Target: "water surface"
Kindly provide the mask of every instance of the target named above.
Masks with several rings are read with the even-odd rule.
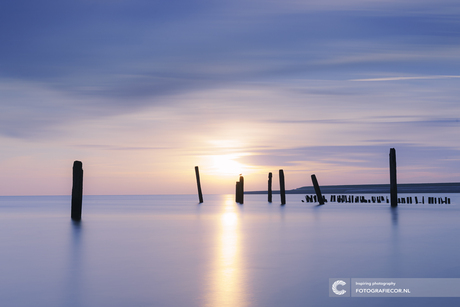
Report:
[[[3,306],[25,307],[82,306],[86,307],[119,306],[386,306],[431,306],[435,304],[459,306],[460,298],[332,298],[328,296],[329,278],[341,277],[356,278],[372,277],[385,278],[460,278],[460,250],[458,242],[460,234],[460,204],[458,194],[443,195],[451,197],[451,205],[406,204],[392,210],[388,204],[357,204],[329,203],[323,206],[301,202],[303,195],[287,195],[287,206],[280,206],[276,194],[272,204],[267,203],[265,195],[246,195],[244,205],[235,204],[233,195],[205,195],[205,202],[200,205],[195,195],[145,196],[85,196],[81,223],[70,221],[70,197],[0,197],[0,300]]]

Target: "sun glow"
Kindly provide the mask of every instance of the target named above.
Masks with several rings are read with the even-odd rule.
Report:
[[[249,170],[250,170],[249,166],[243,164],[234,160],[242,156],[241,155],[231,154],[227,155],[216,155],[210,156],[211,160],[211,164],[212,172],[217,175],[229,176],[233,176],[244,173],[244,174],[248,174]]]

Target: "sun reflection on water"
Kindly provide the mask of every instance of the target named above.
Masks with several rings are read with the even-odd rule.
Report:
[[[247,306],[245,291],[245,286],[243,280],[242,266],[240,256],[241,249],[238,224],[239,222],[238,208],[232,195],[227,195],[224,202],[224,208],[220,218],[220,231],[217,237],[217,248],[211,278],[211,289],[207,298],[207,306]]]

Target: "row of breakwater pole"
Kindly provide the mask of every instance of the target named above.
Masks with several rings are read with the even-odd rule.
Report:
[[[390,181],[390,199],[391,207],[397,207],[399,201],[400,202],[402,201],[398,199],[397,188],[397,176],[396,157],[396,153],[395,148],[390,148],[389,159]],[[315,189],[316,197],[320,205],[324,205],[324,198],[321,193],[319,185],[317,180],[315,174],[312,174],[311,177],[314,188]],[[447,203],[447,198],[445,202]],[[450,204],[450,199],[449,202]]]
[[[71,201],[71,219],[75,221],[81,221],[82,209],[83,183],[83,170],[81,161],[74,161],[73,168],[72,192]],[[236,184],[236,202],[240,204],[244,204],[244,177],[240,174],[239,180]],[[199,201],[201,203],[203,203],[203,197],[200,180],[199,167],[195,165],[195,171],[197,186]],[[280,186],[282,185],[283,194],[282,199],[282,204],[285,204],[284,185],[284,175],[282,170],[280,170]],[[270,203],[271,201],[271,172],[269,177],[270,197]]]
[[[240,204],[244,204],[244,178],[240,173],[239,181],[236,182],[235,195],[235,201]],[[281,205],[285,205],[286,203],[285,181],[284,176],[284,172],[281,168],[281,170],[279,170],[279,175],[280,193]],[[272,180],[273,176],[271,172],[268,175],[268,202],[271,203],[272,201]]]
[[[74,161],[73,168],[72,199],[71,197],[71,219],[75,221],[80,221],[82,212],[83,179],[83,170],[81,161]],[[396,151],[391,147],[389,156],[390,172],[390,193],[391,207],[397,207],[398,202],[397,191]],[[244,204],[244,177],[240,174],[239,180],[236,184],[235,199],[237,203]],[[280,168],[279,173],[280,195],[281,205],[286,205],[286,196],[284,171]],[[319,205],[324,205],[324,200],[315,174],[312,174],[311,177]],[[199,171],[199,167],[195,165],[195,173],[196,177],[199,202],[203,204],[203,196],[201,186]],[[268,202],[272,203],[272,174],[271,171],[268,175]]]
[[[396,152],[394,148],[390,148],[390,191],[391,207],[397,207],[398,202],[397,191],[397,183],[396,160]],[[315,173],[310,176],[314,187],[317,201],[320,205],[324,205],[325,199],[321,192]],[[279,174],[280,193],[281,205],[286,205],[284,170],[280,169]],[[272,175],[271,171],[268,175],[268,202],[271,203],[272,201]],[[238,201],[239,184],[237,181],[237,189],[236,196],[237,202],[242,203]]]
[[[391,148],[389,156],[390,180],[390,193],[391,207],[397,207],[398,204],[397,187],[396,154],[395,148]],[[235,197],[235,202],[242,204],[244,203],[244,177],[240,174],[239,181],[236,182]],[[280,197],[281,201],[281,205],[286,205],[286,199],[285,182],[284,171],[280,168],[279,173]],[[322,194],[315,174],[311,174],[311,179],[315,190],[316,198],[321,206],[324,204],[324,197]],[[201,188],[198,166],[196,166],[195,169],[198,191],[200,203],[203,203],[203,198]],[[271,203],[272,201],[272,174],[271,171],[268,175],[268,187],[267,191],[268,197],[268,202]]]
[[[390,148],[390,191],[391,207],[397,207],[398,202],[397,191],[397,183],[396,160],[396,152],[394,148]],[[244,204],[244,177],[240,174],[239,181],[236,182],[235,195],[235,200],[237,203]],[[285,178],[284,174],[284,170],[280,169],[279,172],[280,196],[281,201],[281,205],[285,205],[286,203]],[[321,206],[325,203],[324,198],[322,194],[315,174],[311,174],[311,179],[315,190],[316,198]],[[196,166],[195,169],[198,191],[200,203],[203,203],[203,198],[201,188],[198,166]],[[271,203],[272,201],[272,175],[271,171],[268,175],[268,202]]]
[[[281,205],[285,205],[286,203],[285,181],[284,172],[281,168],[279,171],[280,196],[281,204]],[[268,175],[268,187],[267,191],[268,197],[268,202],[272,204],[272,180],[273,176],[271,172],[269,172]]]
[[[330,202],[345,203],[390,203],[390,200],[388,196],[368,196],[344,194],[343,195],[338,194],[334,195],[330,195]],[[451,204],[451,199],[448,197],[434,197],[416,196],[414,197],[410,196],[405,197],[398,197],[397,202],[399,204],[426,204]],[[309,194],[311,195],[305,195],[305,202],[310,203],[317,203],[317,195]],[[325,197],[323,194],[323,201],[327,202]]]

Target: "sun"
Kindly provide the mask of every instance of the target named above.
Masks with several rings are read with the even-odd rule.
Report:
[[[216,155],[210,156],[211,160],[211,164],[212,170],[215,174],[227,176],[232,175],[236,175],[241,174],[246,172],[247,166],[234,160],[238,158],[238,156],[229,154],[227,155]]]

